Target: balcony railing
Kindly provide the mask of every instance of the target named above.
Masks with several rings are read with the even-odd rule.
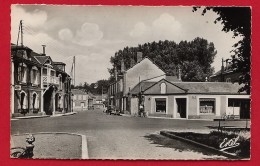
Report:
[[[43,85],[44,84],[52,84],[59,85],[59,80],[60,82],[59,77],[51,76],[42,76]]]

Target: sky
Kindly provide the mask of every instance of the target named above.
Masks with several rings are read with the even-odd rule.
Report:
[[[226,33],[221,30],[223,26],[219,23],[215,24],[214,21],[218,14],[208,11],[205,16],[201,16],[201,11],[197,12],[192,12],[192,7],[170,6],[151,7],[147,6],[81,6],[51,5],[12,5],[11,10],[11,43],[17,43],[18,32],[20,20],[23,20],[24,39],[23,41],[24,45],[30,48],[35,52],[42,53],[42,45],[46,45],[46,54],[51,57],[54,61],[60,61],[66,63],[66,72],[70,74],[73,58],[75,55],[76,63],[76,85],[86,82],[90,84],[102,79],[109,79],[108,68],[112,68],[109,57],[114,56],[115,52],[127,46],[134,47],[144,43],[162,40],[169,40],[178,43],[183,40],[191,41],[197,37],[200,37],[214,43],[217,53],[214,61],[212,65],[217,72],[221,67],[221,58],[225,59],[230,58],[233,44],[237,42],[239,38],[233,38],[233,32]]]

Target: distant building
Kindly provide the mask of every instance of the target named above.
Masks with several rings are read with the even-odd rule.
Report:
[[[73,98],[73,109],[74,111],[79,110],[87,110],[89,106],[88,103],[89,105],[89,97],[88,93],[83,91],[79,89],[72,89],[71,92],[72,90]]]
[[[93,108],[96,110],[97,109],[104,109],[106,106],[106,104],[108,100],[108,95],[107,94],[103,94],[101,95],[94,95],[95,100],[93,104]]]
[[[220,70],[214,74],[210,76],[209,81],[212,82],[232,82],[232,83],[240,81],[239,80],[240,75],[241,77],[241,73],[239,72],[235,72],[231,67],[231,63],[228,61],[229,59],[225,60],[222,60],[222,63],[221,70]],[[225,66],[224,64],[225,61]]]
[[[148,57],[142,58],[142,53],[138,51],[137,56],[137,63],[132,62],[132,67],[125,71],[124,66],[124,64],[121,65],[120,76],[119,75],[118,77],[116,73],[116,81],[109,86],[108,96],[109,100],[107,104],[115,106],[116,109],[123,113],[125,113],[132,114],[131,109],[132,105],[131,104],[131,98],[130,94],[129,94],[134,87],[140,82],[144,81],[149,82],[154,82],[158,81],[162,79],[167,79],[177,81],[175,82],[181,81],[180,77],[174,76],[166,76],[166,73],[149,58]],[[143,89],[139,86],[139,93],[141,93]],[[138,110],[138,106],[136,106],[137,108]]]
[[[70,87],[71,79],[69,75],[65,72],[65,64],[61,62],[53,62],[50,56],[46,56],[45,53],[41,54],[37,54],[27,47],[11,44],[11,69],[10,73],[11,77],[11,112],[12,116],[21,116],[42,115],[46,114],[49,115],[53,115],[57,113],[66,113],[72,111],[71,98],[71,92]]]

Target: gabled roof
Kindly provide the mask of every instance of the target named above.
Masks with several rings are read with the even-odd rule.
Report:
[[[216,94],[220,93],[225,94],[238,94],[238,90],[243,86],[236,83],[219,82],[171,82],[175,85],[181,88],[189,90],[186,92],[189,93],[201,93]]]
[[[147,81],[143,81],[139,83],[135,86],[135,87],[130,90],[130,93],[133,94],[137,94],[142,91],[144,91],[153,85],[157,83],[158,82],[147,82],[149,81],[145,82]]]
[[[135,86],[135,87],[129,92],[133,94],[137,94],[141,91],[143,91],[143,92],[149,89],[155,85],[161,82],[162,81],[168,82],[169,83],[177,87],[177,86],[171,83],[172,82],[168,80],[177,80],[177,82],[181,82],[182,81],[178,80],[176,76],[166,76],[166,79],[161,79],[161,80],[157,82],[153,81],[145,81],[147,80],[142,81]],[[183,92],[185,92],[185,89],[183,89],[179,87],[178,88]]]
[[[145,57],[140,61],[136,63],[134,64],[136,65],[134,65],[128,69],[127,68],[126,72],[131,69],[135,67],[135,66],[143,61],[143,60],[148,59],[150,61],[161,70],[164,72],[165,72],[162,68],[155,63],[152,61],[154,60],[152,60],[147,56]]]
[[[182,93],[189,94],[246,94],[244,93],[239,93],[238,91],[242,86],[242,85],[224,82],[171,82],[164,79],[161,80],[157,82],[141,82],[134,87],[130,92],[132,94],[137,94],[141,91],[145,94],[160,94],[160,89],[159,85],[163,82],[167,84],[166,86],[167,90],[166,89],[166,94],[184,94]]]
[[[65,63],[61,62],[53,62],[54,65],[67,65]]]
[[[34,56],[37,61],[41,64],[43,65],[49,58],[51,61],[52,61],[50,57],[51,56]]]
[[[231,68],[225,68],[223,72],[223,74],[233,73],[235,71]],[[214,74],[209,77],[215,77],[221,75],[221,70],[218,71]]]

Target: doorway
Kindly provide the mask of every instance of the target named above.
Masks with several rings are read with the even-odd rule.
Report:
[[[187,105],[186,107],[187,99],[185,98],[176,98],[175,101],[176,99],[177,111],[177,118],[187,118]]]
[[[45,92],[43,96],[44,102],[43,107],[44,111],[46,114],[47,115],[52,115],[53,111],[53,103],[54,105],[52,98],[52,94],[54,90],[53,86],[50,86]]]

